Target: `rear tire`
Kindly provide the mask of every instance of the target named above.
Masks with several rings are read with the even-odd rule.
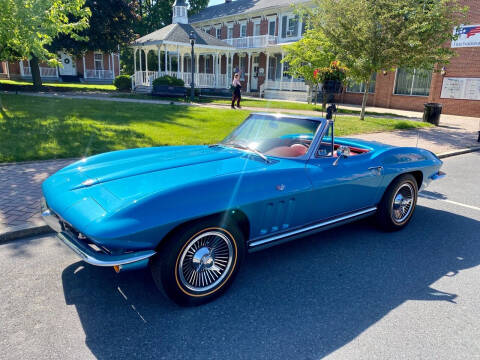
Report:
[[[385,231],[396,231],[405,227],[411,219],[416,206],[418,195],[418,186],[415,178],[409,174],[404,174],[395,179],[388,187],[378,207],[377,216],[377,222]]]
[[[224,225],[220,219],[200,221],[181,228],[168,238],[158,254],[152,259],[150,266],[153,278],[158,288],[164,292],[170,299],[182,306],[195,306],[211,301],[221,295],[231,284],[241,264],[245,254],[245,240],[242,232],[236,223],[227,221]]]

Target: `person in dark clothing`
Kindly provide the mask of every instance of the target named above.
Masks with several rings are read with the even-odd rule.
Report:
[[[232,81],[233,93],[231,107],[233,109],[235,109],[235,101],[238,108],[241,108],[240,104],[241,98],[241,87],[242,87],[241,83],[239,79],[239,75],[237,72],[234,76],[233,83]]]

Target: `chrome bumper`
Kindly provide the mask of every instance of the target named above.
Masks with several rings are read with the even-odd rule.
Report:
[[[104,252],[95,250],[87,243],[81,240],[65,227],[60,220],[57,215],[52,212],[47,206],[45,202],[42,202],[42,216],[45,222],[56,232],[59,240],[77,254],[83,261],[96,266],[103,266],[107,267],[114,266],[119,266],[139,262],[147,259],[156,254],[156,252],[152,250],[147,250],[122,254],[118,255],[114,255]]]

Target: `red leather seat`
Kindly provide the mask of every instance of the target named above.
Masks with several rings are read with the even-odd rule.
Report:
[[[265,154],[269,155],[283,157],[299,157],[304,155],[307,153],[308,149],[309,148],[304,145],[300,144],[294,144],[290,146],[282,146],[274,148],[270,150]]]

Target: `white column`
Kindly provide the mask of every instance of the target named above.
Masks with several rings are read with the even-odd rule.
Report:
[[[248,73],[247,92],[250,92],[251,88],[251,75],[252,55],[251,53],[248,53]]]
[[[183,77],[184,69],[184,55],[182,52],[180,60],[181,61],[179,67],[180,65],[181,72]]]
[[[139,61],[140,65],[139,63],[140,72],[144,71],[143,70],[142,61],[142,57],[143,49],[140,48],[139,51]]]
[[[284,63],[281,61],[281,67],[280,84],[279,89],[282,90],[283,79]],[[282,60],[283,60],[284,56],[284,52],[282,50],[281,56],[281,60]]]
[[[132,90],[134,90],[134,86],[136,86],[137,76],[136,72],[137,72],[136,60],[136,56],[137,50],[138,49],[134,48],[134,79],[134,83],[132,87]],[[84,77],[85,75],[85,61],[83,58],[84,66]]]
[[[112,69],[112,75],[114,79],[115,76],[115,67],[113,53],[111,53],[111,57]]]
[[[180,58],[179,47],[177,44],[177,78],[180,78]]]
[[[145,53],[145,70],[147,74],[147,78],[148,76],[148,56],[149,50],[146,50]]]
[[[264,88],[266,88],[269,80],[269,52],[267,52],[266,61],[265,77],[264,84]]]
[[[24,71],[23,60],[20,60],[19,64],[20,66],[20,73],[22,77],[24,75]]]
[[[164,58],[165,64],[164,69],[165,67],[165,72],[167,75],[168,70],[167,65],[168,67],[168,58],[167,45],[164,45],[164,52],[165,50]]]
[[[83,73],[84,79],[87,78],[86,68],[85,61],[85,57],[83,54],[82,58],[83,68]],[[136,49],[134,52],[134,73],[135,75],[136,68],[135,64],[136,60],[135,53],[136,55]],[[58,71],[58,65],[57,67],[57,73]]]
[[[213,54],[212,57],[212,64],[213,68],[212,70],[214,77],[214,88],[218,87],[217,86],[217,54]]]
[[[110,56],[108,57],[109,69],[107,70],[111,70],[112,69],[111,65],[112,67],[111,57]]]
[[[9,67],[9,63],[10,62],[6,61],[6,66],[7,78],[10,79]]]
[[[158,75],[160,78],[161,68],[161,52],[160,47],[157,47],[157,54],[158,70]]]

